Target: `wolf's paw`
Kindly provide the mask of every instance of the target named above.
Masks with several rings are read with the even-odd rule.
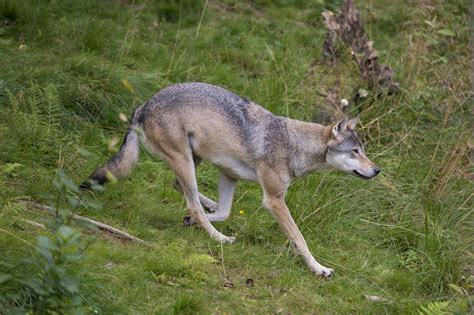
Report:
[[[329,268],[327,268],[322,266],[315,271],[315,273],[316,275],[321,277],[325,279],[328,279],[335,273],[333,269]]]
[[[211,213],[213,213],[217,212],[218,208],[218,205],[216,204],[211,205],[213,206],[207,207],[206,206],[207,211]]]
[[[232,244],[235,242],[236,238],[234,237],[230,237],[222,235],[222,236],[218,238],[218,242],[219,241],[223,243]]]
[[[182,226],[184,227],[188,227],[196,224],[195,223],[195,222],[190,215],[186,215],[183,219],[183,223]]]
[[[208,202],[210,203],[201,203],[204,209],[211,213],[213,213],[217,212],[218,208],[218,207],[217,203],[213,202]]]

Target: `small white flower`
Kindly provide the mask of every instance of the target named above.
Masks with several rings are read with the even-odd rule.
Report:
[[[368,92],[364,89],[360,89],[359,88],[358,93],[361,98],[364,98],[368,96]]]
[[[341,100],[340,102],[342,107],[345,107],[349,105],[349,103],[347,99],[341,99]]]

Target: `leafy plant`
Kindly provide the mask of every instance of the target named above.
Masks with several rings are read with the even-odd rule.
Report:
[[[47,236],[43,235],[38,236],[35,248],[36,254],[22,260],[17,264],[1,263],[7,267],[5,272],[0,274],[0,284],[6,285],[0,291],[8,298],[0,300],[0,311],[9,309],[30,310],[37,314],[52,313],[63,313],[68,312],[81,313],[82,299],[80,295],[80,280],[74,277],[71,267],[82,259],[85,247],[78,231],[69,225],[74,211],[80,206],[98,206],[81,198],[78,186],[60,169],[54,182],[56,194],[48,194],[44,195],[54,207],[47,208],[51,215],[45,222],[52,234]],[[14,166],[2,167],[4,173],[9,172]]]
[[[82,257],[82,243],[78,232],[70,227],[65,225],[61,225],[54,234],[52,239],[45,236],[39,236],[37,240],[37,245],[36,249],[41,256],[30,261],[31,263],[39,267],[40,271],[36,278],[20,281],[33,290],[37,297],[33,305],[33,309],[40,314],[49,311],[63,312],[67,310],[77,310],[81,305],[82,300],[79,294],[79,280],[68,273],[68,266],[79,261]]]

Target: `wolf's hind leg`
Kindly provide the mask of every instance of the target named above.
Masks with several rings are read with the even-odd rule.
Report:
[[[233,198],[237,181],[230,177],[220,171],[219,173],[218,196],[218,204],[216,213],[211,213],[207,215],[211,222],[220,222],[226,220],[229,216],[231,211]]]
[[[204,195],[200,193],[199,194],[199,199],[203,207],[207,209],[210,212],[214,212],[216,211],[218,206],[217,203],[212,200]],[[193,155],[193,159],[195,171],[200,164],[202,162],[202,158],[194,154]],[[183,194],[183,192],[178,180],[176,178],[173,184],[173,186],[177,191]]]
[[[218,241],[229,243],[233,243],[236,238],[226,236],[215,229],[215,227],[211,224],[204,211],[200,202],[196,178],[195,177],[195,170],[193,161],[184,154],[180,152],[169,154],[172,152],[167,152],[166,157],[167,162],[174,172],[183,191],[186,201],[188,210],[192,219],[214,239]]]

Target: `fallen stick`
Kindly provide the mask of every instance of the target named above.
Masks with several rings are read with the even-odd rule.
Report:
[[[81,221],[86,222],[97,227],[98,228],[109,233],[113,236],[122,240],[135,241],[145,244],[148,244],[143,240],[138,238],[128,233],[106,224],[77,214],[72,214],[71,216],[73,220]],[[32,208],[38,209],[44,211],[42,212],[49,211],[54,211],[53,208],[45,205],[30,201],[23,201],[24,203]]]
[[[46,229],[46,226],[40,223],[33,221],[25,219],[19,219],[22,221],[31,225],[41,228]]]

